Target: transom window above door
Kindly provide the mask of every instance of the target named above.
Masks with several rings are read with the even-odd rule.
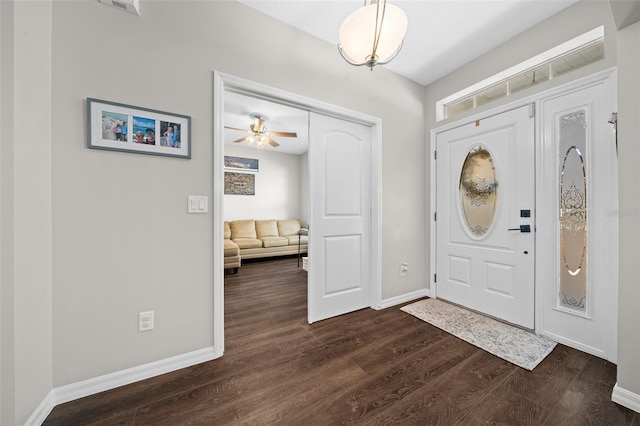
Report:
[[[599,27],[579,36],[543,53],[462,90],[441,100],[436,103],[436,120],[440,121],[474,109],[536,85],[603,59],[605,55],[604,38],[604,26]]]

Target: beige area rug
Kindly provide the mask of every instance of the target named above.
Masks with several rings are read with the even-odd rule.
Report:
[[[401,310],[410,314],[480,348],[503,359],[528,370],[532,370],[556,347],[556,342],[482,315],[436,299],[425,299],[401,308]]]

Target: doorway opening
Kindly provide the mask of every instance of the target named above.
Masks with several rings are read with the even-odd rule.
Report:
[[[379,305],[381,298],[381,201],[379,195],[381,184],[381,120],[377,118],[260,84],[216,71],[214,75],[214,94],[213,195],[212,205],[214,257],[213,261],[214,333],[214,350],[217,357],[224,353],[224,279],[223,246],[224,198],[224,132],[225,94],[230,93],[241,94],[296,108],[368,127],[371,135],[370,146],[371,152],[370,161],[370,200],[366,210],[370,217],[367,231],[370,266],[367,266],[369,275],[368,286],[368,306],[373,307]],[[312,228],[311,232],[313,236],[314,217],[311,213],[309,223]],[[314,174],[310,172],[310,186],[313,185]],[[309,286],[310,293],[315,284],[310,279]],[[309,197],[313,197],[312,190]]]
[[[310,220],[309,209],[309,111],[245,94],[226,91],[224,105],[224,185],[225,273],[238,273],[246,262],[272,259],[296,255],[300,264],[302,256],[307,256],[308,240],[306,233]]]

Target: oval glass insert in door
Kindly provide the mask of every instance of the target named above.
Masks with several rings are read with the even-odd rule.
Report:
[[[486,236],[494,221],[497,208],[498,185],[494,161],[492,156],[486,147],[477,144],[468,153],[462,167],[459,184],[459,197],[461,216],[466,227],[472,237],[480,239]]]

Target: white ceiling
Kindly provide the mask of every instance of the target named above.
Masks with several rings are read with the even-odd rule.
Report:
[[[384,67],[426,86],[498,46],[518,34],[573,4],[579,0],[389,0],[389,3],[401,7],[408,16],[409,25],[402,49],[395,59]],[[237,0],[244,4],[337,46],[337,35],[342,21],[352,12],[365,4],[362,0]],[[253,121],[251,114],[259,113],[268,117],[267,127],[274,131],[296,131],[299,138],[274,138],[282,145],[275,149],[269,146],[264,149],[299,154],[307,151],[307,112],[242,95],[225,93],[225,126],[248,128]],[[245,135],[238,131],[225,130],[225,144]]]
[[[390,4],[398,5],[408,15],[408,29],[401,52],[386,68],[426,86],[503,43],[518,34],[573,4],[579,0],[388,0]],[[238,0],[242,3],[337,46],[339,28],[345,18],[364,4],[364,0]]]

